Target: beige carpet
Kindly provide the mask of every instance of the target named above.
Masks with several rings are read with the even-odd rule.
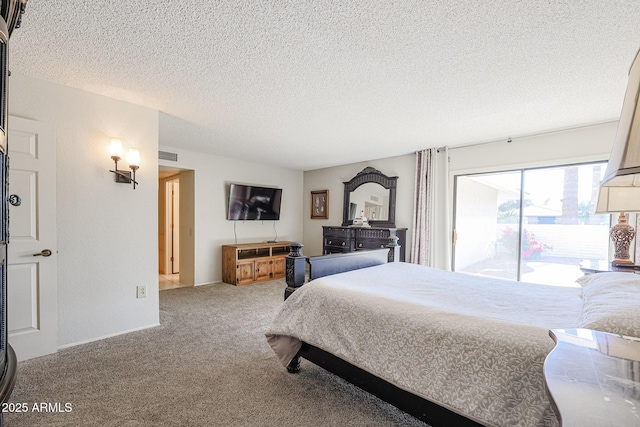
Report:
[[[28,405],[27,413],[5,413],[6,427],[37,426],[319,426],[425,426],[425,424],[351,385],[307,361],[302,361],[302,373],[295,375],[287,374],[264,339],[264,331],[281,303],[285,286],[283,280],[240,287],[223,284],[168,290],[160,293],[161,326],[63,350],[55,354],[19,363],[17,383],[9,403]],[[56,412],[33,412],[33,404],[45,403]]]

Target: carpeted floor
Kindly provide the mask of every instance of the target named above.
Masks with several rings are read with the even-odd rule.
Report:
[[[240,287],[223,284],[168,290],[160,293],[161,326],[62,350],[55,354],[22,362],[18,365],[18,379],[7,409],[18,410],[26,407],[26,412],[5,412],[6,427],[69,426],[181,426],[425,426],[425,424],[351,385],[309,362],[303,361],[301,374],[291,375],[281,366],[264,338],[264,332],[281,303],[285,286],[283,280]],[[37,411],[41,403],[46,403],[42,412]]]

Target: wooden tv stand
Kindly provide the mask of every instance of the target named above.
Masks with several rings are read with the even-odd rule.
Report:
[[[255,243],[228,245],[222,245],[222,273],[224,282],[235,285],[243,285],[271,280],[285,277],[286,266],[286,262],[285,258],[289,251],[290,242],[283,241],[272,243]]]

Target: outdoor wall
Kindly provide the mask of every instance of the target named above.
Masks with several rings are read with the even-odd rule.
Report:
[[[459,199],[465,200],[464,204],[456,207],[456,240],[458,249],[455,253],[455,267],[459,270],[494,256],[497,232],[497,212],[498,190],[487,185],[482,184],[472,180],[466,180],[459,182],[457,189]]]
[[[553,224],[525,224],[524,229],[533,234],[536,240],[551,247],[543,252],[543,257],[550,257],[604,260],[608,258],[609,225],[575,225]]]

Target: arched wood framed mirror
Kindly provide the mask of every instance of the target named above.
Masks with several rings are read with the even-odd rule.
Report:
[[[344,182],[343,226],[353,225],[353,220],[360,217],[364,214],[371,226],[395,228],[396,189],[398,177],[390,177],[371,167],[366,167],[348,182]]]

